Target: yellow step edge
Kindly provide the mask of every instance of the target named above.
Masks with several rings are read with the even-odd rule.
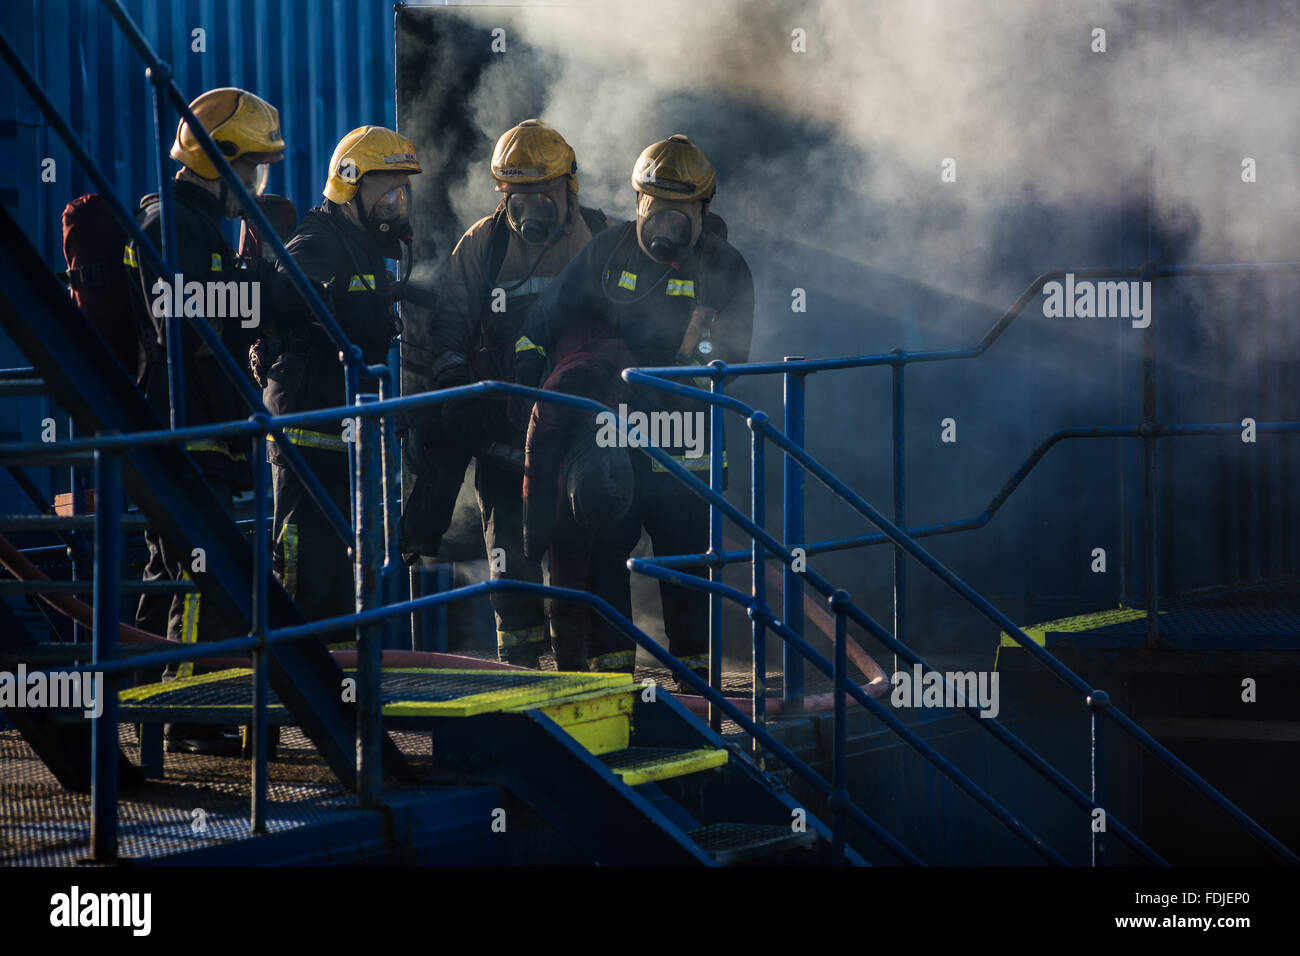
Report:
[[[573,739],[590,753],[597,756],[626,749],[630,743],[630,718],[626,715],[618,715],[610,717],[567,725],[563,728]]]
[[[632,786],[681,776],[725,765],[730,757],[728,751],[710,748],[704,748],[647,762],[636,766],[612,770],[625,784]]]
[[[633,687],[583,693],[543,706],[528,704],[509,708],[513,713],[538,708],[591,753],[597,755],[626,749],[630,741],[630,716],[634,708],[637,689]]]
[[[1037,645],[1045,646],[1045,633],[1082,632],[1121,623],[1125,623],[1146,617],[1146,610],[1121,608],[1060,619],[1021,628]],[[1019,642],[1003,631],[1000,635],[1000,647],[1020,647]],[[1162,615],[1168,612],[1160,611]]]
[[[180,689],[223,681],[228,679],[249,676],[253,673],[249,668],[232,668],[224,670],[162,682],[144,685],[122,690],[119,694],[120,701],[144,701],[155,695]]]
[[[419,717],[470,717],[485,713],[537,708],[585,693],[597,691],[605,694],[634,687],[630,674],[605,674],[581,672],[564,674],[562,679],[544,681],[525,686],[490,691],[446,701],[393,701],[383,707],[384,715]]]

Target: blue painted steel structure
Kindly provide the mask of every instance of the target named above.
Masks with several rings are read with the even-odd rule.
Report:
[[[916,537],[959,531],[985,523],[1050,447],[1066,437],[1129,437],[1142,439],[1146,465],[1144,528],[1149,644],[1157,639],[1158,565],[1156,550],[1156,442],[1162,438],[1234,432],[1238,424],[1164,425],[1158,421],[1153,353],[1144,355],[1143,422],[1136,426],[1062,430],[1038,448],[980,517],[904,531],[903,370],[907,364],[973,358],[985,353],[1048,280],[1066,272],[1041,275],[973,348],[748,365],[625,370],[625,380],[710,404],[714,427],[710,482],[705,484],[656,447],[641,450],[710,505],[709,554],[632,560],[629,567],[650,577],[704,590],[710,595],[711,664],[706,683],[602,600],[581,592],[502,580],[396,603],[381,603],[381,578],[395,569],[392,415],[472,395],[518,395],[592,411],[609,410],[585,399],[495,382],[400,398],[360,394],[362,376],[374,378],[385,393],[392,385],[387,366],[365,366],[210,140],[199,130],[201,144],[280,257],[310,308],[344,354],[348,394],[355,404],[272,418],[244,382],[250,420],[187,429],[179,401],[172,404],[172,429],[101,435],[60,443],[57,450],[23,442],[0,445],[0,458],[10,464],[93,455],[101,504],[95,515],[94,581],[96,601],[93,663],[77,669],[114,677],[147,665],[193,660],[226,652],[252,652],[255,658],[253,829],[265,828],[267,653],[349,626],[358,636],[358,707],[355,744],[358,803],[365,808],[382,804],[383,720],[379,705],[379,626],[395,617],[503,589],[587,604],[709,701],[715,727],[725,715],[830,801],[834,860],[845,860],[844,826],[852,819],[908,863],[921,862],[850,799],[845,786],[846,696],[854,699],[1043,858],[1058,865],[1068,862],[1010,811],[847,677],[846,624],[851,619],[911,663],[932,670],[905,642],[906,590],[903,557],[908,555],[1001,629],[1089,704],[1094,722],[1093,760],[1103,739],[1099,724],[1112,723],[1217,805],[1282,860],[1296,865],[1298,858],[1061,662],[919,544]],[[257,512],[249,636],[122,659],[116,654],[122,455],[199,439],[249,437],[256,457]],[[333,424],[356,417],[360,435],[353,486],[357,598],[357,613],[325,621],[271,627],[266,522],[268,489],[263,442],[286,428]],[[880,365],[893,367],[895,518],[893,523],[804,449],[804,378],[811,373]],[[792,705],[802,696],[802,661],[808,661],[832,678],[834,697],[832,779],[827,781],[762,727],[762,640],[769,629],[786,644],[786,695]],[[895,630],[892,634],[819,574],[801,565],[806,554],[886,541],[895,546]],[[94,727],[91,842],[96,860],[116,858],[117,731],[116,689]],[[754,623],[755,708],[753,721],[720,694],[721,610],[724,598],[747,609]],[[880,536],[804,543],[803,475],[810,474],[880,530]],[[752,514],[746,515],[721,495],[723,416],[728,411],[744,416],[752,433]],[[161,144],[168,136],[167,105],[193,120],[175,80],[123,7],[111,0],[104,5],[147,66],[154,86],[156,135]],[[1095,774],[1089,796],[1004,728],[964,701],[961,708],[1087,813],[1099,808],[1100,780]],[[784,430],[773,427],[765,415],[722,391],[724,378],[779,373],[786,382]],[[1071,270],[1076,277],[1101,278],[1300,273],[1300,263]],[[0,38],[4,58],[102,192],[113,192],[6,38]],[[785,456],[784,542],[763,528],[764,446],[770,440]],[[832,663],[802,638],[804,583],[830,599],[837,639]],[[782,618],[767,608],[760,570],[769,554],[787,565]],[[153,266],[166,275],[175,256],[166,227],[162,255],[149,244],[119,201],[114,208]],[[730,560],[753,561],[753,592],[747,595],[722,583],[719,571]],[[721,529],[724,516],[749,533],[751,551],[723,555]],[[203,321],[191,323],[237,383],[243,376]],[[1110,832],[1153,863],[1162,859],[1136,835],[1111,816]],[[703,561],[711,568],[707,580],[680,573],[674,566]],[[1300,432],[1300,422],[1262,422],[1259,432]],[[673,381],[703,374],[713,379],[708,391]],[[169,355],[175,359],[177,337],[168,336]],[[346,532],[349,524],[334,513],[332,522]]]

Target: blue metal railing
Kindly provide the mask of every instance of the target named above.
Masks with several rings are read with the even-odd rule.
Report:
[[[986,522],[1053,443],[1067,437],[1140,437],[1146,445],[1148,506],[1154,501],[1155,440],[1182,434],[1215,434],[1236,425],[1159,426],[1153,422],[1154,362],[1144,362],[1146,420],[1134,429],[1064,430],[1040,446],[980,517],[904,532],[903,370],[908,363],[976,358],[996,340],[1046,282],[1066,271],[1041,275],[973,348],[725,367],[627,370],[626,379],[711,404],[713,445],[708,486],[655,447],[641,449],[710,505],[708,554],[629,561],[641,573],[710,593],[710,681],[703,682],[605,602],[585,593],[503,580],[380,607],[378,577],[397,567],[390,451],[392,414],[473,394],[513,394],[603,412],[608,408],[583,399],[492,382],[400,399],[385,397],[392,384],[387,366],[366,366],[190,109],[175,82],[118,0],[103,2],[149,70],[158,140],[163,255],[151,244],[1,33],[0,53],[111,206],[151,270],[168,276],[176,256],[170,180],[166,174],[167,102],[185,119],[248,217],[271,247],[312,314],[342,352],[347,406],[272,418],[205,320],[194,316],[190,323],[254,413],[250,421],[189,428],[184,426],[181,317],[167,319],[171,430],[64,442],[59,454],[93,453],[101,500],[112,503],[122,495],[118,455],[131,448],[205,438],[249,438],[253,452],[256,504],[253,627],[247,637],[119,659],[116,653],[120,508],[96,508],[94,664],[83,667],[114,675],[143,666],[208,657],[229,651],[252,651],[254,676],[253,830],[265,832],[267,652],[276,642],[308,639],[346,626],[358,628],[358,795],[363,806],[380,800],[379,636],[374,625],[392,617],[501,589],[567,599],[590,606],[707,699],[714,728],[726,714],[754,738],[756,751],[775,754],[830,801],[834,855],[843,858],[845,820],[855,820],[908,863],[918,859],[849,800],[845,784],[846,694],[859,702],[1037,852],[1056,864],[1066,860],[848,678],[844,638],[850,617],[907,660],[933,670],[906,646],[906,554],[919,562],[1020,643],[1089,703],[1096,733],[1098,715],[1106,716],[1290,863],[1300,860],[1028,636],[916,543],[915,537],[966,530]],[[272,630],[267,619],[268,568],[266,437],[276,436],[288,460],[336,531],[353,545],[358,572],[357,614]],[[894,523],[887,520],[804,450],[804,378],[816,372],[888,364],[893,369]],[[826,782],[764,729],[764,642],[768,629],[785,642],[785,697],[793,710],[801,703],[804,658],[832,677],[834,701],[833,780]],[[815,572],[795,569],[794,546],[806,554],[885,542],[894,543],[894,631],[892,635]],[[339,421],[351,415],[357,418],[359,436],[353,460],[353,522],[344,520],[281,429]],[[753,722],[719,693],[722,599],[745,605],[753,622],[755,697]],[[110,702],[95,727],[91,846],[99,859],[113,858],[116,848],[116,684]],[[809,472],[881,529],[880,535],[803,544],[803,473]],[[753,433],[753,521],[721,497],[723,413],[728,410],[744,414]],[[781,373],[786,387],[784,432],[771,426],[765,415],[724,394],[726,377]],[[1114,278],[1300,272],[1300,263],[1069,270],[1077,277]],[[994,720],[985,720],[963,699],[960,707],[1082,808],[1099,809],[1096,776],[1088,796]],[[785,544],[768,535],[763,528],[764,444],[770,440],[785,453]],[[830,598],[837,638],[833,663],[802,640],[804,582]],[[786,564],[783,617],[778,620],[767,606],[762,567],[770,555]],[[753,594],[747,595],[721,584],[721,567],[734,560],[753,561]],[[751,533],[750,551],[722,551],[723,516]],[[1148,619],[1158,599],[1152,542],[1154,510],[1148,507]],[[1162,859],[1112,817],[1110,830],[1153,863]],[[19,459],[50,449],[21,445],[0,446],[0,456]],[[707,580],[679,573],[673,567],[701,560],[710,568]],[[671,382],[671,378],[710,376],[708,392]],[[379,379],[380,396],[360,395],[362,374]],[[1300,423],[1266,423],[1260,431],[1295,431]]]
[[[95,455],[98,479],[121,489],[117,456],[133,448],[216,438],[251,438],[256,449],[274,429],[320,425],[354,415],[361,419],[356,484],[358,507],[355,556],[358,570],[358,610],[354,614],[274,629],[268,627],[265,598],[271,577],[263,521],[255,561],[255,623],[249,636],[196,645],[187,645],[121,659],[116,655],[117,621],[97,612],[94,636],[95,662],[78,668],[48,668],[54,670],[99,672],[110,680],[112,708],[95,720],[92,780],[92,850],[98,860],[116,856],[116,677],[126,671],[241,652],[254,653],[254,742],[252,830],[263,833],[265,827],[266,781],[265,741],[267,701],[265,655],[277,643],[310,639],[347,627],[356,627],[358,647],[358,798],[361,805],[376,806],[380,799],[380,643],[374,626],[387,619],[499,590],[516,591],[572,601],[589,606],[697,691],[721,714],[737,722],[769,752],[784,761],[800,778],[835,802],[842,822],[835,836],[842,853],[845,818],[864,827],[904,861],[916,864],[921,861],[843,794],[842,775],[839,790],[604,601],[584,592],[514,581],[496,581],[378,607],[375,582],[382,562],[378,541],[383,526],[371,518],[382,513],[384,490],[378,460],[381,432],[374,419],[475,394],[513,394],[599,412],[611,410],[587,399],[498,382],[484,382],[454,389],[383,401],[366,400],[359,406],[343,406],[274,418],[258,414],[247,421],[72,440],[62,445],[57,455]],[[97,509],[96,589],[116,589],[120,551],[104,542],[117,541],[120,531],[120,512]],[[1053,862],[1064,862],[1000,806],[951,767],[959,782]],[[43,448],[34,444],[0,444],[0,461],[20,461]],[[655,447],[642,450],[679,477],[691,475],[679,463]],[[259,517],[263,516],[269,491],[264,460],[256,476]],[[715,594],[734,598],[726,586],[714,583]],[[946,762],[918,740],[918,744],[945,767]],[[819,660],[812,649],[803,644],[804,652]],[[767,622],[781,633],[779,620]]]
[[[118,0],[103,0],[104,5],[148,70],[147,75],[154,88],[154,118],[158,146],[162,253],[155,247],[114,192],[111,185],[5,35],[0,31],[0,55],[106,201],[147,265],[156,274],[166,276],[175,274],[174,220],[168,149],[171,137],[165,108],[168,100],[186,124],[237,201],[245,218],[256,228],[311,313],[343,357],[346,401],[355,402],[362,374],[378,379],[381,394],[390,395],[394,385],[387,365],[367,366],[359,347],[350,342],[302,270],[291,257],[264,214],[192,111],[170,72]],[[253,414],[267,412],[260,397],[204,317],[198,316],[169,316],[165,321],[165,338],[169,383],[170,422],[174,428],[183,423],[183,318],[208,348],[228,380]],[[291,442],[279,434],[274,435],[286,461],[340,538],[350,544],[351,528]],[[389,551],[395,553],[396,543],[394,529],[389,527]],[[390,516],[396,512],[394,500],[385,507]],[[395,450],[384,459],[395,464]],[[392,441],[392,425],[384,427]]]
[[[916,859],[843,795],[844,702],[837,713],[833,782],[826,782],[722,696],[599,599],[586,594],[519,582],[498,581],[381,607],[368,606],[367,587],[360,586],[357,614],[251,634],[247,637],[171,649],[116,662],[109,653],[97,655],[102,664],[86,666],[109,676],[130,669],[239,651],[256,650],[255,676],[267,648],[277,642],[310,638],[345,627],[357,627],[359,662],[379,649],[369,624],[497,589],[523,591],[585,603],[603,615],[775,755],[827,797],[837,813],[834,839],[842,846],[844,818],[859,822],[905,860]],[[594,411],[610,411],[590,400],[501,383],[484,382],[445,391],[278,417],[257,416],[245,422],[74,440],[59,450],[66,455],[96,453],[98,461],[138,446],[219,437],[263,437],[275,427],[315,426],[356,414],[361,418],[357,496],[369,514],[382,512],[383,481],[372,462],[381,437],[364,423],[374,418],[475,394],[513,394]],[[845,662],[829,663],[763,604],[729,587],[638,559],[631,564],[637,570],[678,584],[703,588],[747,607],[758,629],[769,629],[833,679],[836,697],[852,696],[1032,848],[1052,862],[1066,862],[1009,811],[981,789],[848,678]],[[714,400],[745,412],[756,438],[775,443],[991,619],[1005,628],[1065,681],[1100,705],[1102,698],[936,560],[767,421],[765,415],[722,395]],[[792,565],[793,553],[659,448],[640,448],[716,510],[749,532],[756,546]],[[1098,708],[1176,771],[1216,801],[1278,854],[1292,861],[1294,856],[1115,708]],[[805,569],[800,576],[831,599],[839,633],[849,617],[928,672],[930,666],[815,572]],[[993,719],[983,719],[963,698],[961,707],[1082,808],[1094,810],[1100,806]],[[358,704],[362,715],[379,707],[378,668],[358,677]],[[1162,862],[1160,857],[1112,816],[1109,829],[1151,862]],[[264,820],[265,761],[254,761],[254,820]],[[372,766],[377,744],[359,720],[358,752],[362,767]],[[358,525],[356,554],[371,556],[370,573],[376,572],[374,531]],[[15,460],[44,449],[34,445],[0,445],[0,460]],[[116,730],[103,721],[96,728],[97,744],[116,752]],[[117,631],[102,620],[96,630],[97,646],[111,647]],[[96,580],[113,580],[117,571],[96,553]],[[115,535],[118,516],[105,513],[100,534]],[[270,572],[261,556],[257,587],[266,588]],[[106,800],[95,803],[100,812],[111,813]],[[761,471],[754,483],[762,489]],[[264,479],[258,493],[267,494]]]
[[[769,440],[883,532],[884,536],[959,594],[965,601],[998,626],[1086,700],[1094,722],[1093,747],[1098,747],[1097,714],[1110,719],[1146,750],[1205,795],[1276,855],[1292,864],[1300,864],[1299,858],[1113,705],[1104,692],[1094,689],[1010,620],[803,449],[800,443],[771,426],[766,415],[715,389],[708,391],[664,379],[683,376],[675,369],[626,369],[622,375],[627,381],[704,402],[742,414],[758,439]],[[931,672],[931,668],[909,650],[900,636],[890,634],[817,573],[805,569],[799,575],[839,606],[840,613],[848,615],[896,652]],[[773,554],[794,570],[797,544],[782,545],[711,490],[705,490],[712,506],[749,531],[754,541],[749,556]],[[1149,443],[1160,437],[1227,433],[1239,429],[1236,424],[1158,426],[1146,423],[1134,429],[1085,430],[1144,438]],[[1076,800],[1084,794],[1045,764],[1030,758],[1036,756],[990,719],[979,723],[1007,743],[1039,773]],[[635,559],[628,566],[657,577],[668,573],[676,583],[690,587],[707,587],[698,579],[663,566],[657,559]],[[879,705],[822,659],[818,666],[832,676],[834,696],[849,693],[875,713]],[[717,551],[702,555],[672,557],[672,564],[706,563],[719,568],[724,558]],[[772,629],[810,660],[815,658],[786,622]],[[1256,427],[1275,432],[1300,432],[1300,422],[1265,423]],[[753,605],[735,591],[733,599],[748,604],[752,617],[775,622],[766,608]],[[765,495],[765,474],[755,468],[751,477],[756,501]],[[733,371],[721,362],[713,362],[710,374],[719,380]],[[1117,829],[1112,816],[1107,825],[1150,860],[1151,856]],[[1095,776],[1093,797],[1084,797],[1094,810],[1098,808]],[[700,484],[693,475],[679,476],[694,487]],[[835,763],[843,757],[838,751],[832,756]],[[734,369],[742,374],[753,365]],[[837,732],[835,746],[842,747]],[[1021,469],[1026,472],[1037,459]],[[974,709],[962,707],[975,716]]]

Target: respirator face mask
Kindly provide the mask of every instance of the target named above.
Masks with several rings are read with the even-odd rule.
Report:
[[[409,239],[412,233],[409,218],[411,202],[409,185],[401,185],[386,192],[371,206],[367,218],[369,229],[378,241],[381,250],[387,258],[400,258],[403,240]]]
[[[269,164],[265,163],[258,163],[254,170],[251,183],[248,187],[250,192],[256,196],[260,196],[264,194],[269,178]]]
[[[641,245],[651,258],[661,263],[669,263],[678,260],[691,243],[692,233],[692,224],[690,218],[679,209],[661,209],[644,220],[640,228]]]
[[[529,245],[542,245],[552,240],[560,229],[560,214],[555,202],[549,194],[536,192],[517,192],[507,195],[506,210],[509,226]]]

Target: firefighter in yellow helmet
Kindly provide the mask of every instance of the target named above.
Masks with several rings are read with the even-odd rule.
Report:
[[[617,395],[619,360],[610,361],[612,339],[624,342],[637,366],[702,365],[719,359],[731,365],[748,361],[754,306],[753,281],[745,258],[725,239],[725,226],[710,211],[717,175],[702,150],[680,133],[646,147],[633,166],[632,185],[637,195],[637,218],[595,237],[552,283],[533,306],[516,345],[516,381],[564,391],[579,366],[605,367],[611,379],[603,389],[584,381],[583,386],[591,395]],[[600,455],[617,436],[602,434],[589,419],[585,431],[566,434],[546,425],[556,417],[539,407],[533,411],[528,448],[526,545],[530,556],[551,549],[551,583],[597,594],[631,617],[630,587],[626,562],[644,529],[657,555],[702,554],[708,549],[708,506],[640,452],[633,452],[631,504],[621,518],[588,515],[575,494],[559,495],[559,515],[536,513],[538,506],[555,509],[557,496],[533,469],[534,461],[570,461],[564,476],[567,488],[595,488],[600,502],[626,501],[619,488],[605,487],[625,473],[609,455]],[[584,607],[556,600],[551,611],[552,638],[561,669],[633,670],[636,650],[632,642]],[[667,413],[678,416],[682,427],[659,430],[660,448],[707,481],[711,449],[705,406],[649,389],[632,389],[626,400],[628,415]],[[707,674],[707,594],[665,582],[659,587],[670,652],[699,674]],[[541,448],[545,441],[562,441],[564,448]]]
[[[249,280],[250,273],[237,267],[236,255],[223,236],[223,220],[239,216],[239,205],[184,119],[180,121],[170,155],[182,165],[173,183],[176,267],[184,282]],[[189,106],[247,190],[260,195],[266,186],[269,165],[281,161],[285,149],[277,109],[253,93],[233,87],[206,91]],[[172,276],[156,276],[132,242],[124,252],[136,317],[153,346],[141,382],[160,419],[168,421],[168,372],[163,344]],[[197,335],[187,329],[183,334],[184,425],[193,426],[245,418],[250,411]],[[222,621],[197,592],[172,596],[141,595],[136,620],[141,627],[186,642],[227,638],[243,630],[243,624]],[[252,485],[245,443],[211,439],[189,443],[186,449],[203,475],[229,508],[236,494]],[[188,546],[164,540],[153,529],[145,532],[150,555],[144,574],[145,581],[188,580],[191,558]],[[239,749],[238,735],[224,730],[173,724],[168,731],[169,749],[223,752]],[[244,327],[240,317],[204,316],[233,357],[241,361],[259,330]],[[147,237],[161,250],[161,205],[157,193],[143,197],[136,215]],[[168,676],[190,676],[196,666],[184,662]]]
[[[491,160],[491,173],[500,198],[494,211],[471,226],[457,243],[440,285],[437,304],[427,330],[413,330],[407,364],[423,365],[427,387],[442,389],[490,379],[511,380],[514,346],[529,306],[585,244],[608,225],[603,212],[580,205],[576,153],[559,132],[538,119],[527,119],[499,136]],[[417,422],[408,437],[408,462],[415,465],[416,480],[402,519],[403,551],[412,562],[422,555],[434,557],[450,523],[469,459],[476,458],[475,483],[492,577],[541,583],[540,564],[523,555],[520,512],[524,430],[509,421],[503,401],[463,400],[445,404]],[[547,644],[542,600],[531,596],[498,592],[493,594],[499,658],[533,667]]]
[[[350,343],[361,348],[366,365],[385,364],[396,329],[394,302],[399,290],[385,259],[403,259],[402,273],[409,265],[411,177],[422,172],[412,142],[391,129],[369,125],[349,132],[338,144],[330,160],[321,205],[309,211],[285,246],[309,279],[322,286],[323,297]],[[274,492],[274,568],[281,582],[309,621],[351,613],[354,607],[353,571],[346,544],[337,536],[298,478],[284,463],[279,446],[269,442]],[[267,368],[264,401],[272,415],[281,415],[350,403],[338,348],[316,322],[282,322],[280,340],[264,342],[258,366]],[[343,515],[349,515],[349,455],[340,424],[286,430],[286,439],[292,441]],[[306,313],[298,299],[294,306]]]

